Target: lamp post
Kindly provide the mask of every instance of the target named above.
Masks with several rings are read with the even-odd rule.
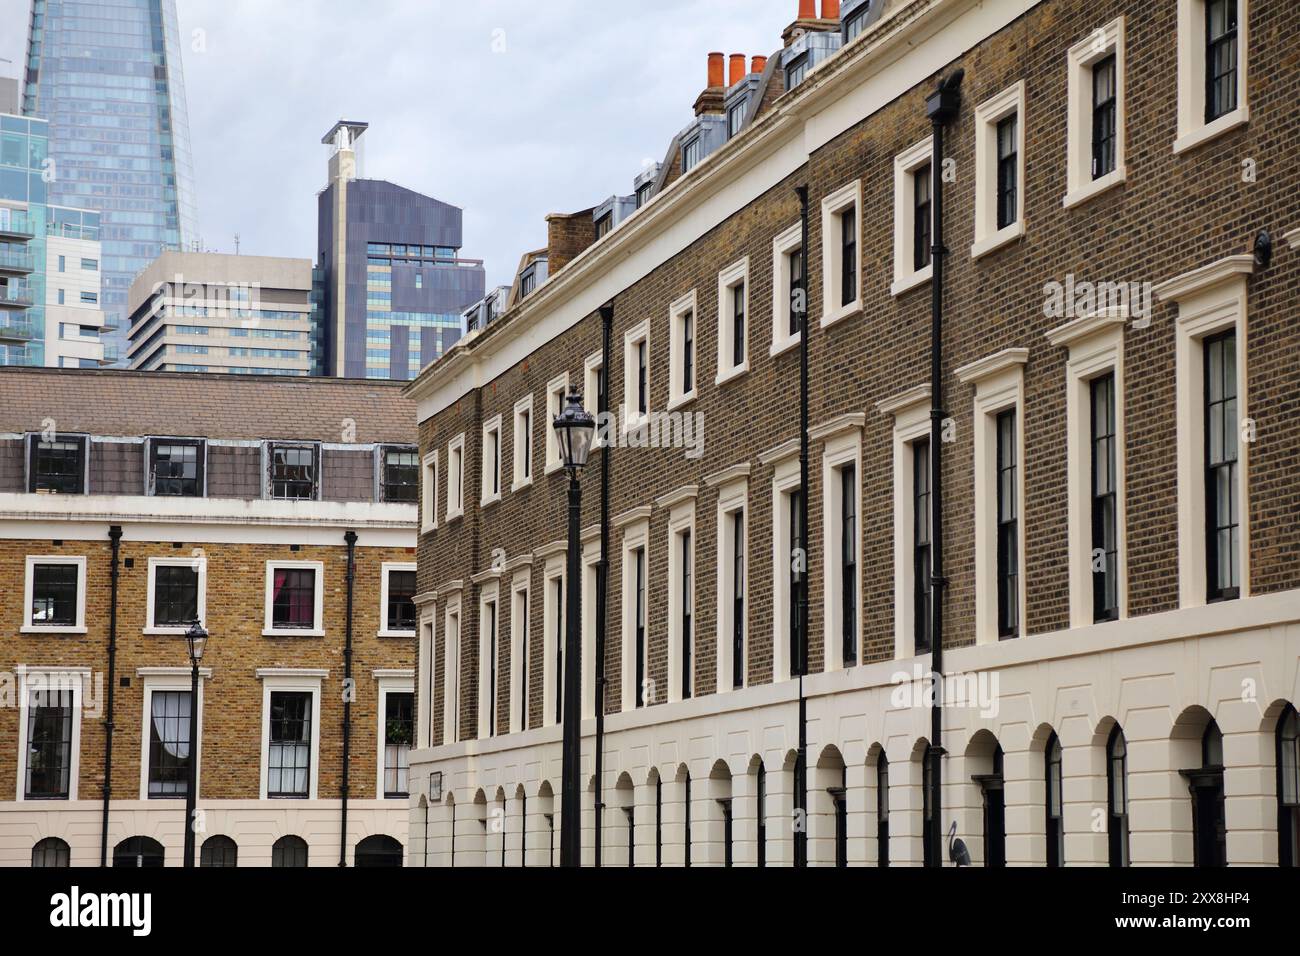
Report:
[[[186,795],[184,854],[184,866],[191,869],[195,864],[195,839],[194,822],[196,807],[197,767],[199,668],[209,634],[197,620],[191,623],[185,635],[191,666],[191,690],[188,755],[188,777]]]
[[[595,419],[584,409],[580,394],[569,394],[563,412],[553,421],[561,458],[569,477],[566,623],[562,710],[563,741],[562,747],[561,858],[561,867],[576,867],[580,865],[580,709],[581,705],[580,616],[580,533],[581,493],[579,477],[587,462],[595,429]]]

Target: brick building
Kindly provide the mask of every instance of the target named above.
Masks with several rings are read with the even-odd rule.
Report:
[[[203,821],[196,842],[204,865],[330,865],[400,861],[406,838],[407,774],[415,650],[413,603],[417,472],[412,404],[388,383],[218,375],[6,369],[0,372],[0,579],[7,583],[0,607],[0,740],[0,864],[99,865],[181,865],[191,713],[199,719],[197,806]],[[197,708],[191,707],[186,623],[198,618],[209,630]]]
[[[418,571],[420,627],[411,860],[436,865],[546,865],[558,847],[561,745],[557,700],[566,562],[566,482],[548,422],[571,390],[593,407],[604,382],[620,425],[583,475],[583,859],[593,861],[598,798],[603,865],[789,865],[803,826],[812,865],[917,865],[948,850],[927,838],[926,757],[931,751],[928,500],[933,184],[927,96],[962,68],[961,109],[946,129],[942,375],[945,592],[941,831],[954,827],[977,864],[1296,864],[1296,711],[1300,696],[1300,419],[1293,413],[1300,376],[1300,173],[1291,157],[1300,7],[1257,0],[880,0],[807,3],[764,68],[719,90],[720,67],[696,109],[720,109],[743,81],[757,104],[721,145],[688,159],[679,134],[652,199],[549,276],[535,291],[423,373],[407,392],[417,402],[424,485]],[[602,776],[594,781],[596,603],[602,454],[611,455]],[[808,528],[799,529],[799,334],[790,297],[806,267],[811,390]],[[808,818],[793,815],[801,688],[807,702]],[[792,612],[807,595],[809,674],[792,680]],[[613,304],[612,351],[603,369],[601,306]],[[809,188],[808,249],[802,249],[799,185]],[[673,448],[642,440],[667,422]]]

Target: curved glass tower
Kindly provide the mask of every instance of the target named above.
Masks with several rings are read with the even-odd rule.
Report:
[[[198,237],[187,114],[175,0],[33,0],[23,94],[23,113],[49,120],[49,203],[101,211],[103,309],[115,330],[104,335],[106,358],[126,356],[127,291],[134,277],[163,251],[188,248]]]

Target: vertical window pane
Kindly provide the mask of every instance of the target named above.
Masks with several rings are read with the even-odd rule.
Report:
[[[80,570],[78,564],[37,564],[33,566],[33,581],[31,619],[34,626],[75,626],[78,618],[78,581]]]
[[[931,231],[931,165],[927,163],[916,170],[913,176],[913,269],[919,271],[930,265],[932,252]]]
[[[848,465],[840,469],[841,489],[841,570],[840,581],[842,597],[842,661],[845,667],[855,664],[857,659],[857,603],[858,571],[857,472],[855,465]]]
[[[1236,598],[1239,594],[1239,553],[1238,450],[1236,340],[1233,330],[1204,341],[1204,385],[1205,451],[1207,600],[1214,601]]]
[[[73,690],[44,689],[31,691],[28,703],[28,715],[25,794],[27,799],[68,799],[70,792],[70,778],[72,747]]]
[[[997,228],[1001,229],[1013,224],[1018,218],[1017,116],[1012,115],[1000,121],[996,129],[998,162],[997,169]]]
[[[1097,179],[1115,171],[1117,158],[1116,146],[1117,114],[1117,57],[1113,53],[1092,65],[1092,178]]]
[[[388,798],[408,796],[409,788],[409,755],[412,742],[413,714],[413,695],[409,693],[388,692],[385,696],[384,796]]]
[[[312,727],[312,694],[308,692],[272,692],[271,697],[267,769],[268,776],[267,791],[268,797],[307,797],[309,792]]]
[[[190,759],[189,746],[190,724],[192,716],[190,691],[154,691],[151,696],[149,760],[149,797],[183,797],[187,794]]]
[[[393,570],[388,572],[388,605],[386,611],[387,631],[413,631],[416,626],[416,610],[413,600],[416,589],[416,572],[408,570]]]
[[[841,215],[840,220],[842,236],[841,241],[841,305],[847,306],[857,298],[857,219],[855,210],[851,209]]]
[[[277,629],[313,629],[315,625],[315,569],[275,568],[273,572],[272,626]]]
[[[913,562],[914,640],[916,654],[925,653],[931,650],[932,619],[931,594],[931,516],[929,439],[922,439],[913,443],[913,521],[914,527]]]
[[[997,563],[998,633],[1000,638],[1015,637],[1019,631],[1019,558],[1016,411],[1008,410],[999,414],[996,419],[997,441]]]
[[[1093,380],[1090,384],[1091,432],[1091,556],[1094,621],[1108,621],[1118,618],[1117,505],[1116,461],[1115,379],[1112,373]]]

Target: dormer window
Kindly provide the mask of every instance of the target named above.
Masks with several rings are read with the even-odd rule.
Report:
[[[640,208],[650,201],[654,194],[654,184],[653,180],[640,186],[636,191],[636,208]]]
[[[865,31],[870,15],[874,0],[868,0],[854,9],[846,10],[843,15],[843,28],[844,40],[846,44],[859,36]]]
[[[87,440],[84,436],[52,435],[47,438],[40,435],[33,435],[30,439],[29,472],[28,490],[33,493],[86,494],[86,474]]]
[[[701,143],[699,138],[697,137],[684,145],[682,149],[682,174],[687,173],[699,163],[701,158]]]
[[[278,499],[299,500],[314,500],[317,496],[319,465],[319,451],[317,446],[308,444],[290,444],[272,443],[268,449],[269,469],[269,497]]]
[[[807,52],[792,60],[786,67],[786,91],[792,90],[803,82],[808,72],[809,60]]]
[[[203,497],[204,442],[200,440],[154,438],[149,441],[148,473],[149,477],[149,495],[160,496]]]
[[[745,116],[748,104],[747,100],[743,100],[733,105],[728,109],[728,139],[732,138],[740,132],[744,125]]]
[[[595,233],[598,240],[612,231],[613,225],[613,215],[611,211],[600,217],[595,224]]]

